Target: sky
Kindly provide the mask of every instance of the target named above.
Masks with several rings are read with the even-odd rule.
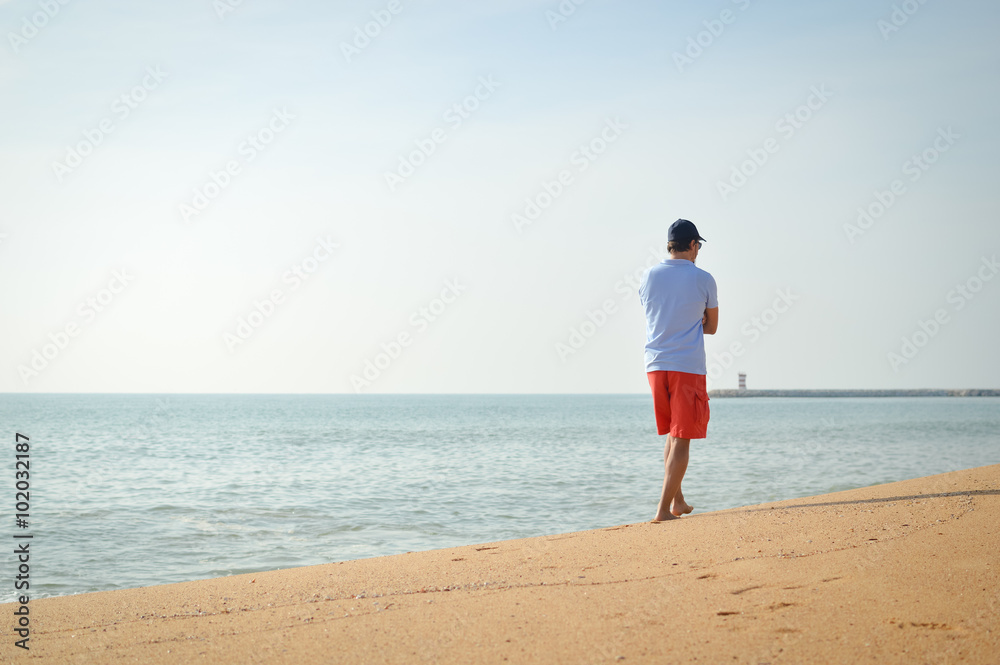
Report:
[[[750,388],[1000,388],[1000,232],[998,92],[1000,5],[982,0],[812,3],[748,0],[681,2],[575,0],[294,2],[263,0],[181,0],[169,3],[56,0],[6,0],[0,9],[0,392],[285,393],[645,393],[645,320],[636,292],[643,270],[666,257],[666,228],[678,217],[694,221],[706,242],[696,263],[717,279],[720,329],[706,340],[709,388],[734,387],[744,371]]]

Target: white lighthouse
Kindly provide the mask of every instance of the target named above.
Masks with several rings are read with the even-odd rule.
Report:
[[[747,390],[746,383],[746,373],[741,371],[738,375],[739,381],[739,390]]]

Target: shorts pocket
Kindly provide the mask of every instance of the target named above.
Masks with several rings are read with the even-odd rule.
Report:
[[[707,391],[699,390],[695,397],[695,402],[697,418],[699,428],[704,429],[706,428],[710,418],[709,395],[708,397]]]

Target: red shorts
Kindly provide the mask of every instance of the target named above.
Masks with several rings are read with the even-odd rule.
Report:
[[[675,438],[694,439],[702,439],[707,437],[707,426],[710,414],[705,375],[671,371],[654,371],[646,373],[652,391],[657,430],[659,435],[669,434]]]

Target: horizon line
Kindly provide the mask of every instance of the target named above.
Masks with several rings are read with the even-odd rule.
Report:
[[[139,391],[117,392],[85,391],[72,392],[62,391],[32,391],[26,392],[0,391],[2,396],[25,395],[339,395],[363,397],[368,396],[483,396],[492,395],[497,396],[550,395],[554,396],[613,395],[632,396],[641,395],[650,396],[649,392],[558,392],[404,392],[392,393],[388,392],[356,393],[348,391],[342,392],[185,392],[181,391],[161,392],[145,392]],[[708,392],[724,391],[745,393],[764,392],[912,392],[973,391],[1000,392],[1000,388],[756,388],[750,389],[728,388],[710,388]]]

